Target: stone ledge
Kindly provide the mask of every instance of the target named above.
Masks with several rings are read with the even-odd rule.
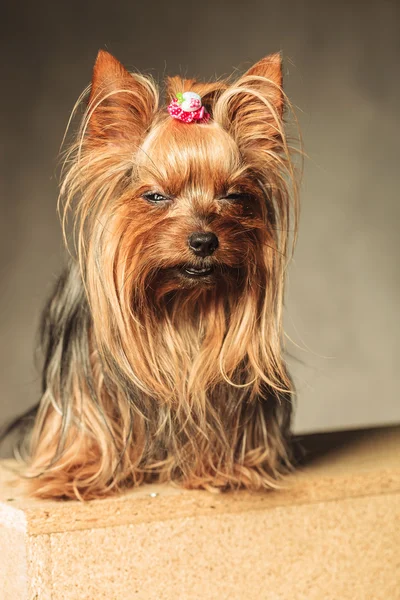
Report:
[[[398,549],[400,542],[400,427],[304,436],[301,442],[308,452],[304,466],[286,480],[284,490],[253,495],[245,492],[223,494],[183,490],[170,486],[145,486],[118,497],[84,503],[36,500],[23,497],[20,491],[10,486],[8,469],[1,469],[0,498],[0,581],[4,582],[2,600],[121,599],[231,599],[350,600],[397,600],[400,572]]]

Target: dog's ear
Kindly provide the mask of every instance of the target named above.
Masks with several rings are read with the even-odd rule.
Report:
[[[245,80],[245,86],[248,78],[258,77],[262,78],[255,87],[260,93],[264,93],[282,119],[284,104],[283,90],[282,87],[283,82],[281,53],[274,53],[262,59],[247,71],[240,81]]]
[[[250,150],[267,149],[274,147],[282,138],[282,120],[284,108],[284,96],[282,88],[282,65],[280,53],[276,53],[263,58],[252,67],[221,95],[214,109],[214,117],[224,128],[230,132],[237,141],[240,147]]]
[[[157,108],[158,102],[158,95],[156,87],[150,79],[136,74],[130,74],[119,61],[106,51],[100,50],[94,66],[91,88],[88,105],[88,114],[87,134],[90,141],[94,143],[122,143],[126,141],[131,142],[141,137],[146,131]]]

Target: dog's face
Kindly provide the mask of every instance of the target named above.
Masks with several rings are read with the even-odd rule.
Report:
[[[134,177],[132,183],[132,198],[127,201],[124,218],[131,219],[132,226],[127,236],[133,249],[140,252],[137,272],[146,274],[147,283],[160,298],[163,293],[175,290],[196,290],[214,287],[222,291],[240,286],[260,265],[267,226],[265,193],[257,182],[255,176],[242,160],[237,143],[218,125],[185,125],[168,117],[155,126],[138,150]]]

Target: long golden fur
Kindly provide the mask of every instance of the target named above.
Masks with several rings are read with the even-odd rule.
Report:
[[[280,55],[269,55],[237,79],[205,83],[174,77],[167,80],[167,97],[172,98],[181,91],[197,91],[212,117],[208,124],[186,124],[172,119],[159,103],[159,90],[151,78],[128,73],[113,56],[101,51],[96,61],[88,104],[76,142],[67,153],[61,192],[62,222],[68,244],[68,215],[72,214],[73,239],[70,264],[60,279],[44,313],[42,335],[44,358],[43,393],[28,443],[26,473],[31,493],[41,497],[97,498],[145,481],[175,481],[188,488],[224,489],[244,486],[251,489],[271,488],[291,466],[290,425],[293,391],[283,356],[282,312],[285,271],[297,220],[297,193],[296,180],[283,122],[284,99]],[[213,231],[220,243],[212,257],[196,258],[186,242],[193,231]],[[181,275],[187,264],[214,268],[213,275],[198,281]],[[148,202],[147,192],[157,192],[167,199],[163,202]]]

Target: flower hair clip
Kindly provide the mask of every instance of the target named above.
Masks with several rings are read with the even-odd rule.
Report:
[[[185,92],[177,94],[175,99],[171,101],[167,108],[170,115],[172,117],[186,123],[198,122],[203,123],[207,123],[210,117],[209,113],[206,112],[201,100],[201,96],[194,92]]]

